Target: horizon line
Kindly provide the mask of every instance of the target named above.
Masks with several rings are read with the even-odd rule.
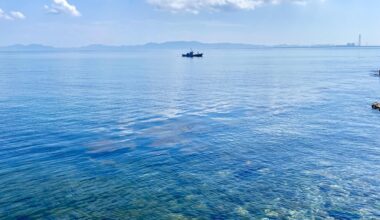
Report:
[[[261,47],[380,47],[380,45],[358,45],[354,43],[336,44],[327,43],[305,44],[290,44],[286,43],[276,44],[256,44],[252,43],[232,42],[212,42],[192,41],[179,40],[177,41],[170,41],[154,42],[150,42],[138,44],[116,44],[118,45],[113,44],[93,43],[88,44],[79,46],[55,46],[42,43],[17,43],[6,45],[0,45],[0,48],[17,47],[15,46],[26,47],[36,46],[43,47],[47,47],[51,49],[79,49],[93,46],[106,47],[112,47],[116,48],[127,47],[139,47],[154,46],[152,45],[159,46],[164,46],[164,44],[176,43],[191,44],[191,43],[196,44],[202,44],[205,46],[209,45],[210,46],[224,45],[235,46]]]

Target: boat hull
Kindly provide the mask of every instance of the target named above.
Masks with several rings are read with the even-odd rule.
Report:
[[[203,57],[203,54],[192,54],[194,55],[186,54],[182,54],[182,57],[186,57],[190,58],[197,57]]]

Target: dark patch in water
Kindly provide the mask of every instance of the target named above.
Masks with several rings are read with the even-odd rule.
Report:
[[[241,169],[236,172],[235,172],[234,176],[242,180],[250,180],[259,177],[261,175],[259,171],[260,170],[264,167],[247,167],[242,169]]]
[[[330,210],[332,211],[328,211],[329,216],[333,217],[334,219],[341,220],[347,220],[360,219],[360,215],[355,213],[346,212],[334,210]]]
[[[17,219],[15,220],[33,220],[29,217],[25,216],[20,216],[15,218]]]

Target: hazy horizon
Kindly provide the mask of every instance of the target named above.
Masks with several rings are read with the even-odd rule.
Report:
[[[17,43],[6,45],[0,45],[0,48],[15,47],[19,46],[22,47],[28,47],[39,46],[57,49],[83,48],[96,46],[103,47],[101,46],[108,47],[148,47],[151,45],[157,45],[162,46],[176,44],[198,44],[206,46],[219,45],[229,45],[234,46],[269,47],[329,47],[380,47],[380,45],[364,45],[358,46],[357,44],[353,45],[350,45],[346,43],[336,44],[319,43],[306,45],[307,44],[289,44],[285,43],[279,44],[257,44],[253,43],[233,42],[206,42],[194,40],[190,41],[172,41],[168,41],[158,42],[147,42],[139,44],[104,44],[100,43],[96,44],[87,44],[75,46],[63,46],[51,45],[39,43]]]
[[[114,45],[139,45],[151,42],[184,41],[217,42],[224,42],[265,45],[316,45],[320,44],[341,45],[348,43],[357,43],[359,34],[362,34],[362,45],[380,45],[380,32],[375,21],[380,19],[380,14],[376,12],[380,6],[380,2],[375,0],[361,1],[349,0],[345,1],[327,0],[238,0],[223,1],[195,0],[191,1],[163,0],[127,1],[117,0],[108,1],[100,0],[87,1],[69,0],[37,0],[33,1],[13,0],[0,0],[0,29],[5,33],[0,40],[0,45],[5,46],[17,44],[40,44],[58,47],[75,47],[95,44]]]

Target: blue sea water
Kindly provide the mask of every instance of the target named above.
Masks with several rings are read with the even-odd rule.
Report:
[[[122,52],[0,52],[0,219],[342,219],[380,219],[380,112],[371,109],[371,102],[380,101],[380,78],[374,76],[374,71],[380,68],[380,49],[342,48],[232,50],[207,50],[203,59],[189,59],[180,57],[181,50],[145,50]]]

